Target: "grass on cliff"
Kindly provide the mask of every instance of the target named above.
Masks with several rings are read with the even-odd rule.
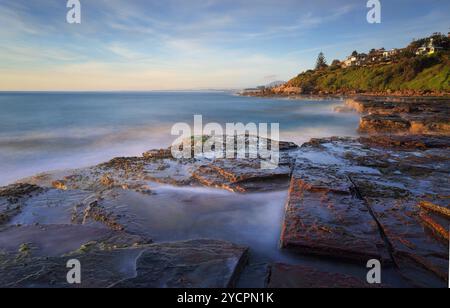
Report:
[[[419,57],[412,56],[403,57],[396,63],[363,67],[352,67],[343,69],[339,67],[329,67],[325,69],[305,72],[292,79],[287,85],[301,88],[306,92],[316,92],[321,91],[325,92],[348,91],[389,91],[405,90],[428,91],[441,91],[450,92],[450,64],[449,53],[436,55]]]

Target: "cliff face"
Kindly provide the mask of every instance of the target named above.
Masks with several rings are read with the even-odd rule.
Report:
[[[361,93],[379,95],[395,95],[418,96],[428,95],[439,96],[450,94],[450,63],[448,52],[437,55],[417,57],[404,57],[393,63],[343,68],[337,67],[329,67],[325,69],[304,72],[283,85],[272,90],[273,94],[278,95],[309,94],[327,94],[348,95]]]

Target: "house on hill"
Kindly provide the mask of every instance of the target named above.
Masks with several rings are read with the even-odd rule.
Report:
[[[384,51],[383,53],[383,57],[386,59],[390,59],[397,56],[401,53],[402,50],[400,49],[396,49],[396,48],[388,51]]]
[[[385,51],[386,52],[385,48],[380,48],[382,49],[373,49],[369,54],[369,61],[372,63],[377,63],[383,61],[384,55]]]
[[[443,50],[443,48],[438,46],[435,46],[433,38],[431,38],[428,43],[428,44],[421,47],[417,49],[416,54],[416,55],[420,56],[427,55],[432,55],[439,52]]]
[[[342,62],[341,63],[342,68],[344,68],[356,66],[361,66],[365,64],[368,59],[368,55],[363,53],[364,54],[352,55],[347,58],[347,59]]]

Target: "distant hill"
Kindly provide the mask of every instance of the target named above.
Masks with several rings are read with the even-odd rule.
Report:
[[[335,60],[331,66],[327,66],[305,72],[292,79],[284,85],[273,89],[274,94],[338,94],[361,93],[388,94],[395,93],[408,95],[432,93],[439,94],[450,94],[450,37],[439,34],[435,34],[431,37],[415,41],[405,48],[397,51],[395,56],[390,56],[387,61],[375,61],[375,49],[368,54],[363,54],[362,61],[355,62],[355,65],[345,66],[343,62]],[[430,50],[425,46],[435,44],[439,47]]]

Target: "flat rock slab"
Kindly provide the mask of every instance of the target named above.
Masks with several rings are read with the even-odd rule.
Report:
[[[68,190],[46,189],[39,194],[31,197],[22,202],[22,207],[20,213],[10,220],[9,224],[27,225],[38,224],[71,224],[72,213],[75,208],[84,204],[93,194],[92,192],[79,190]]]
[[[373,286],[354,277],[342,274],[336,273],[322,272],[310,267],[297,265],[275,264],[270,265],[270,274],[267,286],[269,288],[273,288],[277,289],[284,288],[369,288]]]
[[[235,158],[217,159],[209,152],[191,159],[173,159],[169,149],[155,150],[144,153],[142,157],[120,157],[96,166],[69,171],[48,173],[26,178],[21,182],[62,190],[80,190],[98,192],[114,188],[130,190],[147,194],[151,193],[150,182],[180,186],[203,186],[223,189],[235,192],[272,191],[287,188],[292,165],[290,153],[298,148],[295,144],[286,142],[277,143],[280,154],[278,167],[266,170],[268,161],[258,156],[254,159],[246,158]],[[257,149],[250,147],[249,150],[252,154]]]
[[[317,170],[314,166],[310,169],[301,165],[297,165],[292,178],[282,235],[281,244],[283,248],[291,249],[304,254],[310,254],[359,262],[363,264],[372,259],[389,261],[389,257],[375,221],[363,201],[352,195],[350,188],[352,184],[345,176],[333,171],[333,169]]]
[[[383,176],[355,174],[350,175],[358,190],[371,208],[390,244],[394,260],[403,275],[418,286],[429,286],[436,277],[442,282],[433,285],[443,286],[442,281],[448,281],[448,270],[449,250],[448,241],[435,231],[423,217],[428,215],[433,221],[433,225],[446,230],[450,224],[448,217],[438,217],[433,213],[428,213],[419,206],[422,201],[429,202],[445,207],[449,207],[450,187],[449,177],[450,163],[450,144],[448,144],[448,137],[435,137],[423,136],[424,141],[420,142],[420,137],[414,137],[418,142],[424,144],[422,150],[412,149],[388,151],[385,160],[389,161],[391,167],[382,169]],[[384,137],[390,139],[404,141],[406,137]],[[362,140],[363,147],[366,141]]]
[[[247,249],[236,245],[221,241],[203,240],[196,240],[192,241],[153,245],[143,252],[137,262],[137,277],[126,280],[116,285],[116,287],[150,288],[223,288],[234,287],[241,272],[247,261]]]
[[[0,256],[0,287],[5,288],[107,288],[112,286],[122,280],[134,276],[136,260],[142,252],[142,249],[136,248],[130,248],[128,249],[106,250],[93,251],[86,253],[75,254],[66,256],[18,259],[10,256]],[[69,269],[67,267],[67,262],[74,259],[78,260],[81,265],[81,285],[72,285],[67,282],[67,276]]]
[[[364,114],[368,114],[361,119],[360,128],[361,132],[374,134],[381,133],[400,133],[423,134],[437,134],[448,135],[450,132],[450,107],[448,99],[427,99],[411,100],[370,98],[362,98],[358,99],[350,99],[346,101],[346,106]]]
[[[75,225],[33,225],[31,226],[12,226],[0,230],[0,253],[9,254],[25,253],[29,256],[38,257],[56,257],[73,252],[83,247],[86,249],[99,243],[100,245],[114,247],[129,247],[151,243],[149,239],[145,240],[139,236],[132,235],[121,232],[116,232],[104,229]]]
[[[194,241],[142,246],[143,247],[111,249],[103,250],[98,248],[82,253],[74,253],[68,256],[39,258],[20,259],[4,256],[0,256],[0,287],[16,288],[20,287],[31,288],[29,287],[96,288],[118,287],[125,288],[180,287],[187,288],[221,288],[234,286],[247,259],[247,249],[222,241],[199,240]],[[67,271],[66,264],[69,259],[76,259],[80,261],[82,268],[82,283],[78,285],[69,285],[66,280]]]
[[[422,201],[430,202],[444,208],[449,208],[450,185],[449,179],[450,161],[450,152],[447,137],[416,136],[412,138],[401,136],[379,136],[375,139],[363,138],[356,140],[337,138],[314,140],[302,148],[293,176],[282,241],[283,247],[296,248],[304,253],[327,255],[331,257],[346,255],[353,256],[355,248],[358,254],[373,256],[375,248],[382,248],[373,236],[375,230],[382,236],[393,262],[404,276],[417,286],[446,286],[448,277],[448,263],[449,255],[448,242],[442,235],[450,224],[448,217],[442,217],[419,207]],[[308,162],[308,157],[327,157],[326,162]],[[421,145],[416,148],[413,144]],[[348,186],[350,191],[346,192]]]
[[[362,194],[366,199],[389,242],[392,250],[392,255],[396,264],[399,268],[402,274],[412,282],[418,286],[429,286],[432,280],[429,273],[432,273],[444,281],[448,278],[448,262],[449,258],[448,249],[448,242],[440,240],[427,226],[421,218],[421,210],[418,205],[421,198],[426,198],[425,194],[421,196],[410,194],[409,190],[403,190],[403,188],[392,184],[379,178],[364,176],[353,175],[352,177]],[[443,225],[450,225],[448,219]]]
[[[27,199],[38,194],[44,190],[37,186],[29,184],[16,184],[1,188],[0,189],[0,225],[7,223],[12,219],[18,214],[20,213],[23,207],[23,202]]]
[[[259,159],[250,160],[242,159],[221,159],[205,165],[200,166],[196,168],[192,175],[198,182],[206,186],[220,188],[236,192],[272,191],[285,188],[288,186],[291,169],[291,161],[288,157],[284,157],[277,168],[273,169],[262,169],[262,161]]]

